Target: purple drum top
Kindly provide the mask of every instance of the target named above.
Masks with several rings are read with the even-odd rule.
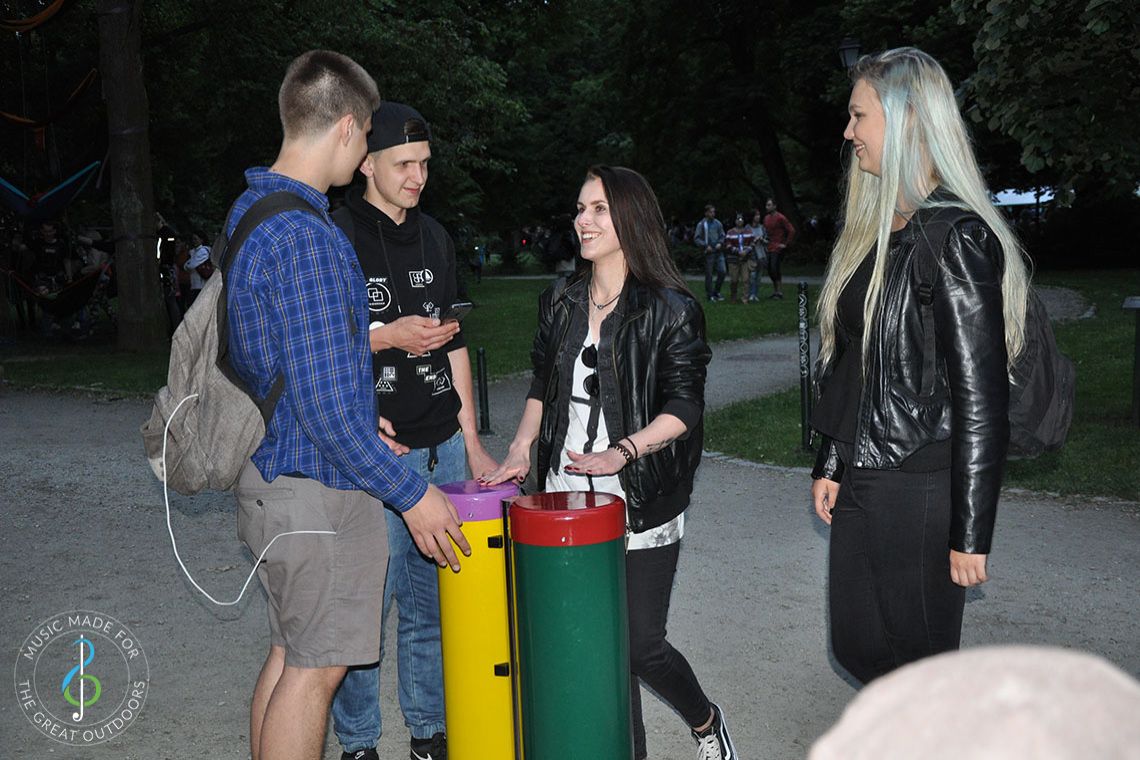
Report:
[[[477,480],[467,480],[441,485],[439,489],[446,494],[455,506],[461,519],[466,522],[471,521],[482,521],[502,518],[502,501],[513,498],[518,495],[518,489],[516,485],[509,483],[487,486],[480,485]]]

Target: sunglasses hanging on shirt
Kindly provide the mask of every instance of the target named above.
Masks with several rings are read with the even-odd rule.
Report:
[[[581,355],[583,364],[589,369],[594,370],[591,374],[586,377],[583,382],[583,388],[588,395],[593,398],[597,397],[599,393],[599,381],[598,374],[596,370],[598,357],[597,350],[595,345],[590,345],[583,350]]]

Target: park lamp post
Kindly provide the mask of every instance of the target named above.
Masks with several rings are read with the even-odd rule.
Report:
[[[858,60],[860,55],[860,44],[857,39],[850,37],[844,37],[838,48],[841,63],[845,70],[850,70]]]

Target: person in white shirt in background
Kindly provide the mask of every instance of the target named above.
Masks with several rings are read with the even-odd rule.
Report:
[[[192,304],[204,286],[205,281],[212,273],[212,266],[209,267],[209,271],[203,276],[202,264],[208,264],[211,250],[209,246],[205,245],[203,236],[198,232],[191,234],[191,249],[189,257],[183,268],[190,273],[190,291],[187,302],[187,309]]]

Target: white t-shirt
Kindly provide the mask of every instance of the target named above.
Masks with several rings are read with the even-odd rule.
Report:
[[[558,470],[552,469],[547,473],[546,491],[594,491],[614,494],[627,500],[617,475],[593,476],[567,472],[561,468],[571,462],[566,450],[582,453],[591,439],[589,435],[591,411],[596,415],[596,429],[591,450],[596,453],[607,449],[610,440],[598,397],[591,397],[585,389],[585,379],[596,371],[586,366],[582,358],[583,351],[594,344],[594,340],[588,335],[575,361],[569,410],[568,427],[563,448],[559,455]],[[684,530],[684,512],[665,524],[640,533],[633,533],[629,530],[627,513],[627,550],[634,550],[666,546],[681,540]]]
[[[204,279],[196,272],[196,267],[202,264],[210,257],[211,249],[205,245],[201,245],[191,251],[190,255],[187,261],[184,265],[184,269],[190,273],[191,285],[191,290],[201,290],[204,286]]]

